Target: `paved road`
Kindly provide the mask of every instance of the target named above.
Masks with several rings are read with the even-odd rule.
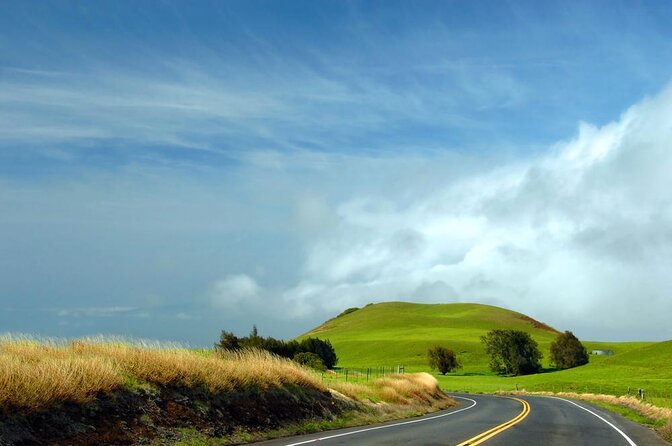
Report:
[[[345,429],[258,443],[259,446],[297,446],[305,444],[346,445],[473,445],[484,444],[488,446],[539,446],[583,446],[670,446],[650,430],[615,414],[603,410],[587,403],[544,397],[522,397],[518,400],[495,396],[460,394],[452,394],[460,404],[455,408],[419,418],[365,427]]]

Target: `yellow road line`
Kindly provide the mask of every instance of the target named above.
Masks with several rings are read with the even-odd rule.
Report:
[[[516,398],[510,398],[520,402],[523,406],[523,411],[518,415],[512,419],[465,441],[456,446],[475,446],[480,444],[517,424],[527,417],[530,411],[530,405],[524,400]]]

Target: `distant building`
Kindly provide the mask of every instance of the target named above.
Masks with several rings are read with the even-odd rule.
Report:
[[[591,353],[593,355],[604,355],[611,356],[614,354],[613,350],[592,350]]]

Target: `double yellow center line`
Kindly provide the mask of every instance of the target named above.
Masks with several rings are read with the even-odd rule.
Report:
[[[456,446],[474,446],[482,443],[508,429],[522,421],[530,413],[530,407],[529,403],[521,399],[515,398],[510,398],[520,402],[523,406],[523,411],[514,418],[493,428],[467,440]]]

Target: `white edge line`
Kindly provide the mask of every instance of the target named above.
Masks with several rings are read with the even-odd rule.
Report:
[[[551,398],[560,400],[565,401],[578,407],[581,409],[590,413],[601,420],[607,424],[615,430],[632,446],[637,446],[635,442],[631,439],[619,428],[609,421],[604,418],[598,414],[572,401],[562,398],[550,396],[546,396],[544,397]]]
[[[476,401],[472,399],[450,395],[452,398],[456,398],[471,401],[472,405],[461,409],[435,416],[423,418],[397,423],[373,427],[327,436],[285,445],[288,446],[297,446],[320,441],[356,434],[371,431],[395,427],[405,425],[429,421],[448,416],[470,409],[477,405]]]

